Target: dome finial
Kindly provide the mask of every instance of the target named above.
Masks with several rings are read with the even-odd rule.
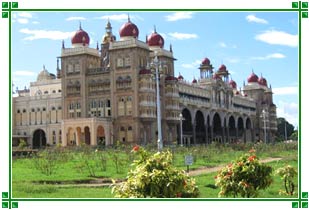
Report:
[[[45,64],[43,64],[43,70],[47,70],[45,68]]]
[[[97,40],[97,45],[96,49],[99,50],[99,45]]]
[[[82,30],[81,23],[81,21],[79,21],[79,30]]]
[[[156,26],[154,24],[154,33],[158,33],[156,31]]]
[[[130,19],[129,13],[128,15],[128,22],[131,22]]]
[[[65,44],[63,39],[62,41],[62,46],[63,50],[65,48]]]
[[[171,43],[170,46],[170,52],[173,52],[172,45]]]

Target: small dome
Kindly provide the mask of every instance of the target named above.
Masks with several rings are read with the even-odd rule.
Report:
[[[219,68],[218,71],[221,72],[225,72],[226,71],[226,67],[223,63]]]
[[[258,83],[263,86],[266,86],[267,88],[267,80],[261,76],[258,80]]]
[[[258,82],[258,78],[259,79],[257,75],[255,74],[253,73],[255,72],[252,72],[247,79],[247,82],[250,83],[254,83]]]
[[[140,75],[149,74],[153,73],[150,71],[152,70],[146,69],[141,69],[139,72]]]
[[[137,38],[139,34],[139,32],[138,28],[135,24],[130,21],[130,18],[128,18],[128,22],[122,25],[119,31],[120,37],[132,37]]]
[[[177,81],[179,80],[175,77],[170,75],[166,77],[165,80],[168,81]]]
[[[239,95],[241,93],[238,91],[236,91],[236,95]]]
[[[213,75],[213,79],[217,80],[222,78],[216,73]]]
[[[79,30],[77,30],[71,39],[71,42],[74,47],[75,44],[75,46],[77,45],[88,46],[90,42],[90,39],[88,33],[81,28],[81,24]]]
[[[55,79],[55,75],[51,74],[45,69],[45,64],[43,67],[43,70],[39,73],[37,77],[37,81],[42,81]]]
[[[234,80],[230,80],[229,83],[230,87],[234,89],[238,88],[237,87],[237,85],[235,81]]]
[[[161,48],[165,47],[164,46],[164,40],[162,36],[156,32],[156,30],[154,30],[154,32],[150,35],[148,36],[147,41],[148,46],[159,46]]]
[[[194,78],[192,82],[193,83],[197,83],[197,80]]]
[[[184,78],[179,72],[178,80],[183,80]]]
[[[207,57],[202,60],[202,65],[210,65],[210,61]]]

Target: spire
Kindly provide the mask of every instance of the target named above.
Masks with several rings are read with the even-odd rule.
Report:
[[[81,23],[81,21],[79,21],[79,30],[82,30]]]
[[[59,70],[59,58],[57,58],[57,70]]]
[[[158,33],[156,31],[156,26],[154,24],[154,33]]]
[[[128,22],[131,22],[130,19],[129,13],[128,15]]]
[[[146,45],[148,42],[148,38],[146,33],[146,37],[145,41],[146,39]]]
[[[64,40],[62,40],[62,49],[66,48],[65,47]]]
[[[97,40],[97,45],[96,49],[99,50],[99,45]]]
[[[172,45],[171,43],[170,46],[170,52],[173,52]]]
[[[245,86],[245,80],[243,80],[243,86]]]
[[[46,70],[45,67],[44,63],[43,66],[43,70]]]

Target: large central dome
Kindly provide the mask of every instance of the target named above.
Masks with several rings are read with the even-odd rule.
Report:
[[[120,36],[121,38],[126,37],[131,37],[138,38],[139,32],[138,28],[135,24],[130,21],[130,18],[128,18],[128,22],[122,25],[119,31]]]

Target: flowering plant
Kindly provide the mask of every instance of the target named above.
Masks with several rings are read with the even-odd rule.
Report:
[[[295,186],[294,179],[296,177],[297,173],[296,169],[290,165],[285,165],[287,166],[277,169],[276,174],[278,174],[284,182],[285,191],[280,190],[279,193],[280,194],[293,195],[294,193]]]
[[[126,198],[147,198],[145,197],[157,198],[198,197],[199,191],[195,184],[195,180],[187,175],[185,171],[176,169],[172,165],[172,155],[169,151],[150,154],[140,146],[133,146],[132,152],[137,156],[132,165],[133,169],[127,173],[127,181],[120,184],[115,184],[112,191],[115,195],[115,197]]]
[[[256,155],[254,150],[250,150],[249,152],[243,155],[225,167],[219,172],[215,178],[216,186],[219,186],[221,189],[219,193],[219,197],[226,196],[226,197],[231,196],[235,197],[239,196],[244,197],[258,197],[258,190],[264,189],[270,186],[272,182],[272,176],[271,178],[272,168],[262,163],[261,163]]]

